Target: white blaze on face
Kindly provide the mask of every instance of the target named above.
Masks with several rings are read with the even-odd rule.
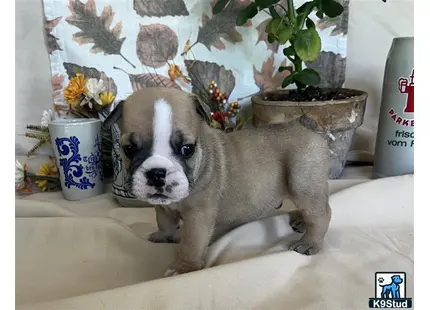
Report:
[[[171,106],[165,99],[161,98],[154,102],[153,133],[152,155],[144,161],[136,171],[133,177],[133,193],[138,199],[147,201],[153,204],[168,204],[179,201],[187,196],[189,185],[188,180],[178,160],[173,156],[170,141],[173,127],[172,122],[172,110]],[[163,194],[168,198],[150,197],[154,194],[161,194],[152,186],[148,185],[146,177],[146,172],[157,168],[166,169],[165,185]]]
[[[165,157],[169,157],[171,152],[170,143],[170,138],[172,131],[172,110],[170,105],[163,99],[159,99],[154,102],[153,135],[154,133],[153,140],[154,138],[153,147],[153,154]]]

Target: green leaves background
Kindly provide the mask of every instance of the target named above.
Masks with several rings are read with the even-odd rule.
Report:
[[[283,89],[293,83],[300,89],[309,86],[318,86],[321,81],[319,72],[311,68],[302,69],[304,63],[316,61],[320,54],[322,46],[321,38],[317,30],[314,22],[310,17],[313,11],[320,20],[324,17],[333,18],[340,17],[344,11],[343,5],[335,0],[311,0],[304,3],[296,9],[293,0],[287,0],[283,1],[275,0],[256,0],[251,2],[237,14],[236,25],[239,26],[243,25],[250,21],[261,12],[267,13],[268,8],[271,18],[259,25],[259,33],[263,29],[262,25],[264,24],[264,31],[267,37],[268,48],[276,52],[280,45],[285,46],[288,41],[291,45],[283,50],[285,56],[293,63],[294,67],[290,72],[291,74],[284,79],[282,83]],[[213,6],[213,13],[218,14],[231,2],[227,0],[220,0]],[[279,69],[280,73],[287,69],[282,65]],[[260,33],[258,43],[265,36]],[[282,8],[281,13],[276,9]]]

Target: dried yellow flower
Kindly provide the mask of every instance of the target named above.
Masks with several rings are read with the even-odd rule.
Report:
[[[80,100],[82,95],[88,92],[88,90],[86,87],[87,80],[84,76],[83,74],[77,73],[76,76],[71,79],[68,85],[64,90],[64,97],[65,99],[70,105],[77,106],[80,104]]]
[[[102,102],[102,106],[106,106],[112,103],[115,98],[114,94],[111,92],[102,92],[100,95],[100,99]]]
[[[53,163],[43,163],[40,167],[39,172],[35,175],[40,176],[56,176],[58,171],[57,166]],[[48,185],[49,181],[47,180],[42,179],[40,180],[35,180],[36,185],[43,191],[45,191],[48,189]]]

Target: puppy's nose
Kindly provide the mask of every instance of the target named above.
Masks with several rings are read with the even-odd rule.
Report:
[[[162,168],[155,168],[146,172],[146,176],[148,180],[149,184],[158,187],[163,186],[165,185],[166,169]]]

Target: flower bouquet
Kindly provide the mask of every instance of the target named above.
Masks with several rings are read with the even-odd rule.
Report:
[[[108,87],[103,79],[87,78],[82,73],[77,73],[70,80],[63,92],[64,103],[55,103],[53,112],[52,109],[42,112],[41,125],[28,125],[25,136],[39,141],[26,153],[28,157],[34,155],[36,151],[46,144],[51,143],[48,125],[49,122],[57,118],[99,118],[100,114],[108,114],[115,97],[113,93],[109,91]],[[56,167],[43,164],[37,174],[30,173],[26,165],[22,166],[18,161],[16,164],[16,189],[28,193],[35,184],[43,191],[59,189],[59,180]],[[111,154],[112,148],[112,142],[111,131],[102,128],[102,147],[103,169],[104,175],[108,177],[113,173]],[[55,159],[53,163],[55,166]]]

